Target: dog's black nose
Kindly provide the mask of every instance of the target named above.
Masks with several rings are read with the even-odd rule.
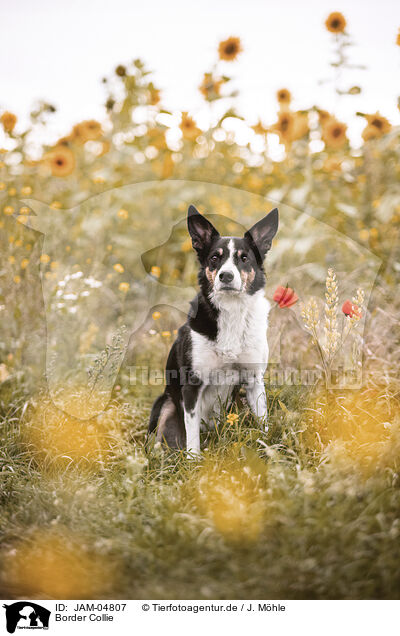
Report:
[[[220,272],[219,277],[221,281],[225,283],[229,283],[234,279],[234,275],[232,272],[228,271],[222,271],[224,272]]]

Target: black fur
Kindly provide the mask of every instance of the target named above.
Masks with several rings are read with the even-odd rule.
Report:
[[[153,405],[151,412],[148,429],[148,433],[151,433],[155,431],[159,418],[162,407],[165,403],[168,398],[168,396],[165,392],[157,398]]]
[[[218,319],[219,311],[212,301],[213,283],[219,270],[229,257],[229,243],[233,240],[235,249],[234,264],[236,268],[246,281],[246,293],[252,295],[265,286],[265,277],[263,261],[278,227],[278,210],[274,210],[245,233],[244,238],[222,237],[210,222],[198,212],[194,206],[190,206],[188,212],[188,228],[200,265],[198,276],[200,291],[191,304],[186,323],[179,329],[177,337],[171,348],[166,365],[166,385],[164,393],[156,399],[151,412],[148,433],[157,432],[157,440],[166,442],[172,448],[184,448],[186,439],[184,420],[184,409],[190,413],[195,406],[201,383],[192,370],[190,330],[195,331],[212,341],[216,340],[218,333]]]

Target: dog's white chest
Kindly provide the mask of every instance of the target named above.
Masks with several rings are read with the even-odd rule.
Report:
[[[241,367],[248,365],[266,366],[268,356],[268,348],[266,335],[268,323],[269,303],[261,290],[255,294],[243,298],[228,298],[219,306],[218,327],[216,340],[212,341],[195,331],[191,331],[192,343],[192,367],[197,376],[206,384],[213,384],[212,375],[210,380],[210,372],[218,370]]]

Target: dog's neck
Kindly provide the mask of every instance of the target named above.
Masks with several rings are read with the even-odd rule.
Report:
[[[228,361],[232,361],[251,347],[257,347],[262,336],[265,338],[269,308],[269,304],[264,295],[264,290],[260,290],[253,295],[241,294],[236,295],[220,294],[211,294],[210,299],[212,303],[218,310],[216,345],[216,353]]]

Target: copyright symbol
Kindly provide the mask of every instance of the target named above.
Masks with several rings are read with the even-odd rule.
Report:
[[[150,607],[151,606],[147,604],[143,604],[142,606],[142,610],[145,611],[149,611]]]

